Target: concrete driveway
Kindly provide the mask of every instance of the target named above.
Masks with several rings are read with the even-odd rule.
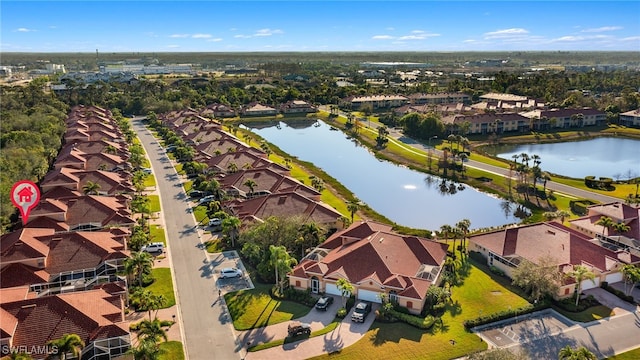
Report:
[[[360,340],[369,329],[375,319],[375,311],[379,305],[374,303],[372,310],[364,323],[355,323],[350,320],[351,314],[350,312],[333,331],[324,335],[310,338],[302,338],[297,341],[280,346],[246,354],[246,359],[263,359],[267,360],[276,359],[280,360],[287,359],[301,359],[338,351]],[[245,349],[258,344],[283,339],[287,336],[287,329],[289,322],[285,322],[266,327],[241,332],[238,337],[239,342],[246,345]],[[340,297],[335,297],[334,302],[327,311],[319,311],[313,308],[306,316],[294,320],[311,324],[312,331],[317,331],[327,326],[334,320],[336,311],[340,308]]]
[[[615,315],[619,315],[623,313],[632,312],[636,311],[636,305],[624,301],[613,294],[609,292],[604,289],[598,287],[591,289],[582,291],[586,296],[591,295],[602,304],[610,308],[614,311]]]

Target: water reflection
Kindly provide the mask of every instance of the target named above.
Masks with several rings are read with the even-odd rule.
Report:
[[[344,133],[331,130],[330,126],[321,121],[309,121],[305,127],[297,122],[293,127],[282,121],[279,128],[274,126],[257,128],[248,123],[244,125],[291,155],[312,163],[321,168],[349,189],[361,200],[375,210],[396,223],[410,227],[426,229],[436,229],[445,224],[454,224],[462,219],[470,219],[472,228],[492,227],[520,221],[512,212],[508,213],[503,212],[501,207],[504,200],[496,198],[460,183],[412,170],[377,158],[353,139],[348,139]],[[298,179],[309,183],[308,179]]]

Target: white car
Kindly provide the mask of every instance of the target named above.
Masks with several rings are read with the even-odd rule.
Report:
[[[152,253],[159,252],[164,252],[164,244],[161,242],[155,242],[146,245],[141,248],[141,251],[144,252]]]
[[[222,229],[222,220],[219,218],[213,218],[209,220],[208,225],[208,226],[213,228],[216,229]]]
[[[203,197],[199,199],[198,203],[201,204],[211,202],[215,200],[215,197],[213,195],[209,195],[204,197]]]
[[[240,270],[236,268],[223,268],[220,272],[220,279],[230,278],[234,278],[234,277],[238,278],[243,276],[243,272]]]

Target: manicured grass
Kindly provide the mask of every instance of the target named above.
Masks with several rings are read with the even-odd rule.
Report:
[[[174,167],[177,173],[183,175],[184,173],[183,168],[183,164],[181,163],[179,163],[174,166]]]
[[[207,219],[207,215],[206,213],[207,209],[205,206],[199,205],[200,206],[196,206],[193,210],[193,212],[197,222],[199,223],[203,222],[206,217]]]
[[[283,345],[291,342],[300,340],[300,338],[292,338],[286,337],[286,338],[273,341],[266,343],[260,344],[249,348],[248,351],[253,352],[262,350],[274,347]],[[336,329],[338,325],[341,321],[341,319],[336,319],[326,327],[320,330],[311,333],[309,338],[324,335]]]
[[[160,343],[159,347],[163,350],[158,359],[161,360],[184,360],[185,358],[183,347],[182,343],[178,341],[168,341],[166,342]]]
[[[161,308],[168,308],[176,304],[174,293],[173,284],[170,268],[152,268],[152,274],[155,280],[152,284],[145,288],[150,291],[156,295],[162,295],[166,300],[166,304]]]
[[[583,179],[577,179],[562,177],[553,176],[552,179],[553,181],[584,190],[619,198],[624,200],[628,194],[635,194],[635,184],[619,184],[617,183],[613,184],[616,190],[610,191],[590,188],[586,186]]]
[[[159,225],[150,225],[150,237],[151,242],[161,242],[166,245],[166,241],[164,228],[163,228]]]
[[[147,174],[144,180],[144,186],[147,188],[154,187],[154,188],[156,187],[156,183],[155,176],[152,174]]]
[[[192,189],[193,185],[193,182],[191,181],[187,181],[183,183],[183,188],[184,186],[185,193],[189,193]]]
[[[158,195],[148,195],[148,197],[150,201],[149,206],[149,210],[151,213],[160,212],[161,210],[160,200]]]
[[[243,290],[225,295],[225,299],[236,330],[246,330],[275,324],[283,322],[306,315],[310,311],[309,307],[290,301],[282,301],[273,299],[269,294],[270,285],[260,284],[256,284],[255,289],[247,290]]]
[[[442,325],[438,321],[430,331],[422,331],[403,323],[394,323],[390,324],[374,322],[373,326],[360,341],[336,354],[319,356],[313,359],[361,359],[365,358],[388,359],[449,359],[459,357],[486,349],[487,345],[476,335],[467,331],[462,324],[464,320],[476,318],[480,315],[480,310],[485,315],[522,306],[526,305],[527,301],[510,291],[474,265],[469,265],[463,269],[464,277],[461,284],[453,288],[452,301],[442,319]],[[452,345],[449,340],[455,340],[456,344]]]
[[[613,316],[614,312],[609,308],[603,305],[593,307],[589,308],[581,312],[571,312],[567,311],[555,306],[552,308],[562,314],[566,317],[574,321],[581,322],[588,322],[601,319],[606,317]]]
[[[214,253],[221,252],[224,250],[222,242],[218,239],[214,239],[216,240],[210,240],[205,243],[206,248],[208,253]]]
[[[623,353],[607,358],[609,360],[635,360],[640,359],[640,348],[638,348],[633,350]]]

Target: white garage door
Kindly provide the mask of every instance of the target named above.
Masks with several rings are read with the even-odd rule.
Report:
[[[606,276],[606,280],[609,284],[623,281],[623,273],[619,272],[618,273],[610,274]]]
[[[341,296],[342,295],[340,290],[339,290],[335,284],[326,283],[325,292],[326,294],[337,295]]]
[[[592,282],[592,280],[586,280],[582,281],[581,286],[581,290],[587,290],[598,287],[600,286],[600,282],[599,278],[595,278]]]
[[[381,303],[381,299],[378,297],[379,293],[377,292],[366,290],[358,290],[358,299],[376,303]]]

